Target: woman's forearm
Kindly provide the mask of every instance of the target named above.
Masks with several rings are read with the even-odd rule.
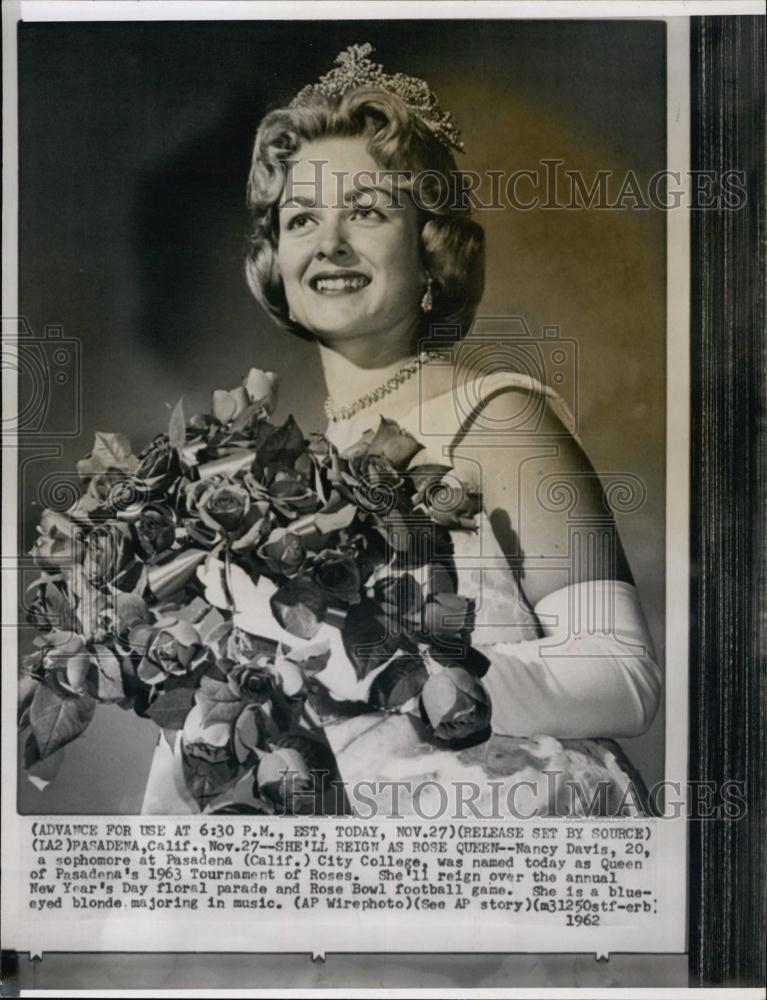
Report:
[[[656,712],[661,691],[661,676],[635,587],[625,581],[588,581],[556,591],[541,600],[535,608],[545,634],[541,639],[481,646],[481,628],[476,635],[476,644],[492,663],[483,680],[493,702],[493,730],[499,734],[523,736],[543,733],[562,738],[637,736],[648,728]]]

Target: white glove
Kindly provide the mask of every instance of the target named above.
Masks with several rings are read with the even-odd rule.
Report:
[[[545,596],[534,609],[544,631],[544,638],[482,646],[481,626],[473,633],[476,646],[492,663],[482,682],[493,700],[492,728],[495,733],[517,736],[544,734],[562,738],[638,736],[649,727],[657,710],[661,687],[661,675],[635,586],[622,581],[600,579],[566,587]]]

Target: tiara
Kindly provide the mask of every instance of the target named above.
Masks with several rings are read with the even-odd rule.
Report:
[[[336,66],[314,83],[306,86],[291,101],[289,107],[294,108],[310,103],[318,97],[339,98],[350,91],[362,87],[375,87],[398,97],[444,145],[463,152],[464,146],[459,128],[451,113],[440,108],[437,98],[422,79],[400,73],[392,75],[385,73],[381,64],[374,63],[368,57],[374,50],[370,43],[350,45],[335,58]]]

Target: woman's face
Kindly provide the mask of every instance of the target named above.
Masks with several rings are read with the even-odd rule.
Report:
[[[387,177],[368,151],[365,138],[328,138],[304,143],[292,159],[279,208],[279,237],[277,258],[290,310],[298,322],[328,345],[359,337],[384,335],[412,343],[418,325],[420,304],[428,280],[420,257],[420,232],[418,212],[406,190],[397,188],[392,177]]]

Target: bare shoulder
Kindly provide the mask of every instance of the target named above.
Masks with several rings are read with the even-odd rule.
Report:
[[[586,452],[547,398],[536,387],[512,386],[483,396],[482,405],[467,424],[457,449],[461,456],[481,466],[485,508],[492,520],[511,525],[519,552],[525,553],[525,591],[534,603],[558,586],[604,575],[609,562],[609,576],[631,582],[631,577],[599,476]],[[601,526],[602,534],[610,540],[603,559],[577,558],[569,569],[553,572],[574,544],[571,526],[576,522]]]

